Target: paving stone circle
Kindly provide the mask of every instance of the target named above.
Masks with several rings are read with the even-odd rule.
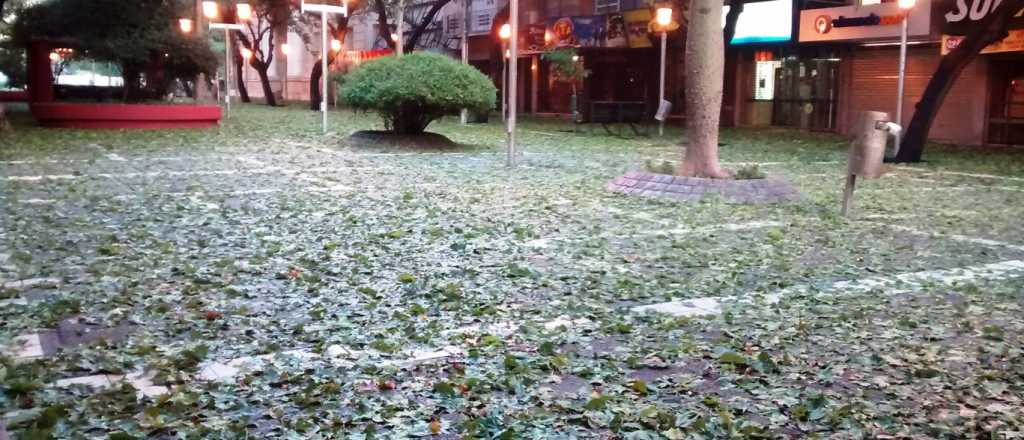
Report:
[[[742,180],[697,178],[659,174],[642,171],[632,171],[609,182],[607,189],[611,191],[634,196],[666,198],[681,201],[698,201],[707,196],[717,195],[729,202],[744,204],[773,203],[800,200],[801,194],[785,180],[774,178]]]

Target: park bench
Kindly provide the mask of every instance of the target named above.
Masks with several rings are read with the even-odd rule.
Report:
[[[594,123],[599,123],[609,135],[622,136],[622,125],[628,126],[638,136],[649,136],[647,103],[640,101],[592,101],[589,122]],[[612,127],[616,127],[613,133]],[[643,131],[639,130],[642,125]]]

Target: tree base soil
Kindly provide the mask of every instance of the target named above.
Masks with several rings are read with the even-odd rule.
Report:
[[[801,194],[785,180],[774,178],[743,180],[696,178],[652,173],[643,171],[632,171],[609,182],[607,190],[633,196],[666,198],[681,201],[698,201],[706,197],[717,196],[730,203],[750,204],[775,203],[800,200]]]

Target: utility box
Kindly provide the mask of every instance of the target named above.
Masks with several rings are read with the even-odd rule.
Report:
[[[849,150],[848,163],[848,175],[852,175],[872,179],[881,177],[888,169],[883,163],[888,139],[890,132],[887,127],[890,122],[889,114],[885,112],[871,111],[863,111],[855,126],[855,138]]]

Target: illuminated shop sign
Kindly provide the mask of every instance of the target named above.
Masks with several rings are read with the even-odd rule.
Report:
[[[787,42],[792,39],[793,5],[792,0],[769,0],[771,1],[751,2],[745,3],[743,11],[737,20],[735,34],[730,44],[768,43],[779,42]],[[725,6],[723,10],[722,23],[724,27],[729,7]]]
[[[815,30],[821,34],[825,34],[829,32],[834,28],[854,27],[863,26],[877,26],[898,25],[901,21],[901,16],[897,15],[891,15],[881,16],[873,13],[866,16],[856,17],[850,17],[840,16],[834,19],[827,15],[822,15],[815,19]]]
[[[806,10],[800,11],[799,42],[863,41],[867,42],[874,41],[899,40],[900,34],[902,15],[896,2],[882,3]],[[929,37],[931,28],[931,13],[930,0],[918,0],[914,9],[910,12],[908,20],[908,37]]]

